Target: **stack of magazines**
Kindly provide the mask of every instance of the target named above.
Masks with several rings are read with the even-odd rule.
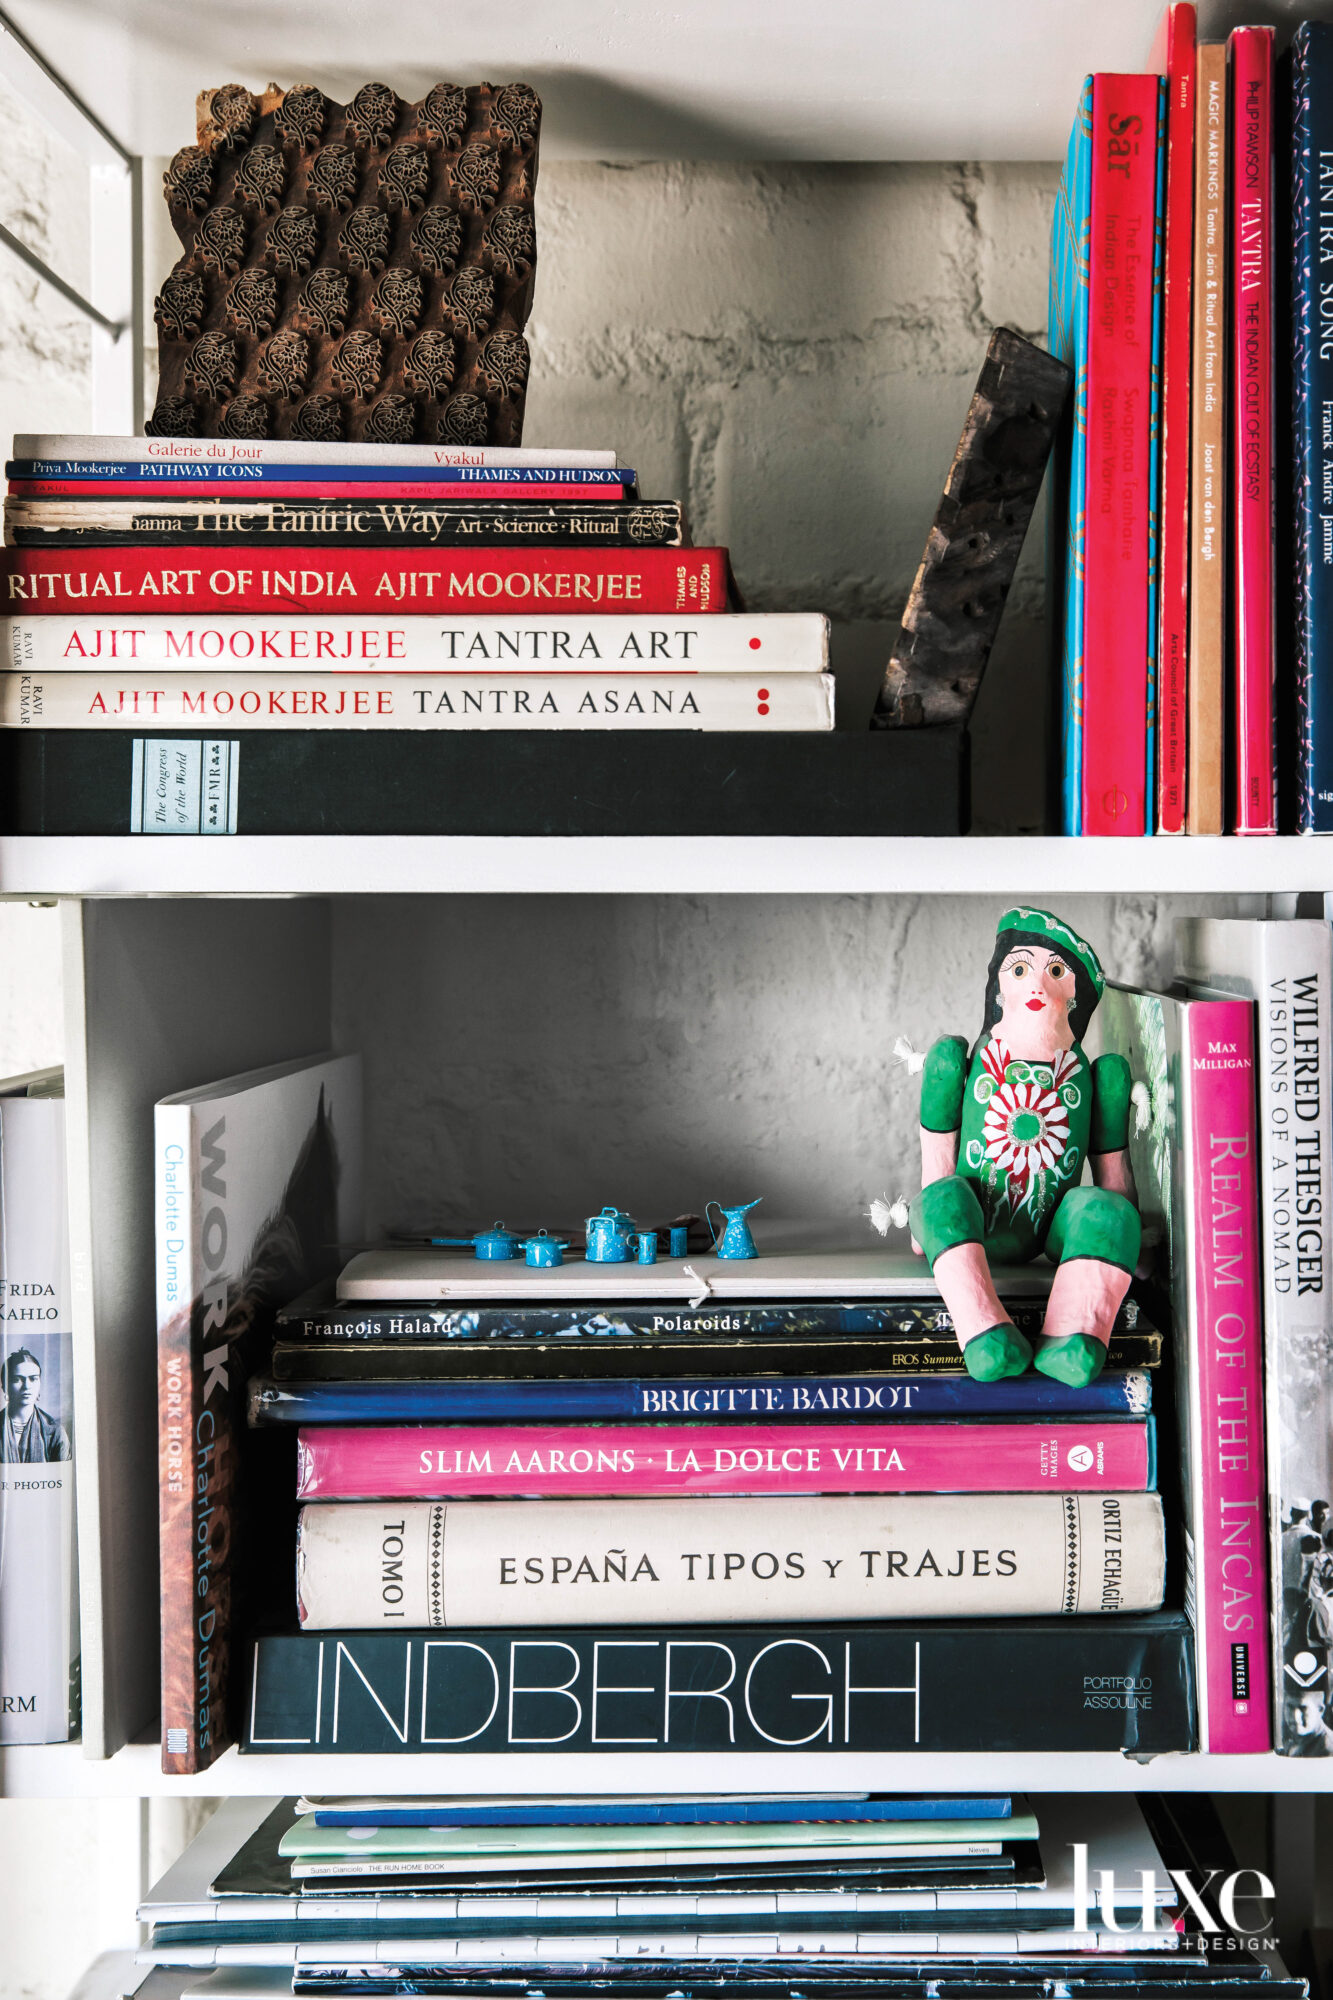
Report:
[[[292,1994],[577,1994],[620,1990],[690,1999],[723,1987],[783,1999],[797,1993],[931,1996],[1010,1991],[1111,1996],[1138,1992],[1277,1997],[1304,1987],[1278,1979],[1210,1912],[1205,1921],[1227,1948],[1210,1955],[1197,1891],[1187,1913],[1177,1881],[1197,1865],[1184,1836],[1202,1821],[1212,1873],[1224,1858],[1207,1804],[1124,1798],[899,1797],[795,1794],[710,1797],[228,1800],[139,1909],[148,1936],[139,1958],[155,1968],[139,1991],[148,2000],[277,2000]]]

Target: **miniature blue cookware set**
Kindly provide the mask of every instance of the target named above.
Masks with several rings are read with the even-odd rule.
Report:
[[[498,1220],[488,1229],[460,1237],[431,1236],[428,1240],[435,1247],[470,1249],[480,1261],[512,1261],[522,1256],[531,1268],[560,1267],[573,1239],[554,1236],[544,1229],[527,1237],[511,1232]],[[628,1214],[609,1205],[587,1220],[585,1256],[590,1263],[656,1263],[658,1255],[658,1231],[641,1228]],[[746,1217],[762,1197],[741,1206],[725,1207],[712,1199],[704,1205],[715,1254],[724,1259],[750,1259],[758,1255]],[[674,1260],[688,1255],[686,1226],[671,1226],[669,1233],[669,1256]],[[710,1210],[718,1210],[718,1225],[712,1223]]]

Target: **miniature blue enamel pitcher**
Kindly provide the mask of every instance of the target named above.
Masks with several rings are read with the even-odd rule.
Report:
[[[609,1205],[597,1215],[588,1218],[586,1222],[586,1258],[592,1262],[629,1262],[634,1254],[633,1237],[637,1226],[629,1215]]]
[[[713,1246],[718,1257],[728,1259],[753,1259],[758,1253],[745,1217],[752,1208],[758,1205],[762,1196],[747,1204],[728,1208],[715,1201],[705,1203],[705,1218],[713,1238]],[[725,1228],[719,1233],[712,1223],[710,1212],[715,1206],[718,1210],[720,1222],[725,1221]]]

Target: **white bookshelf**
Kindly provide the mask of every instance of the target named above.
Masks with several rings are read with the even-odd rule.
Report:
[[[728,839],[244,838],[0,839],[0,897],[64,903],[72,1213],[77,1295],[76,1374],[85,1726],[83,1743],[0,1752],[0,1795],[18,1798],[420,1791],[620,1791],[828,1785],[903,1789],[1164,1790],[1306,1794],[1333,1792],[1333,1760],[1101,1755],[651,1755],[456,1757],[224,1757],[197,1780],[163,1777],[153,1730],[157,1682],[155,1361],[148,1133],[154,1099],[175,1089],[327,1044],[355,971],[354,953],[334,951],[339,906],[346,897],[775,895],[845,897],[1175,895],[1257,913],[1333,885],[1333,850],[1311,840]],[[611,13],[596,0],[514,0],[474,44],[469,20],[450,22],[447,67],[457,76],[522,74],[549,97],[543,151],[551,158],[932,159],[1054,159],[1063,153],[1069,110],[1086,69],[1135,69],[1145,58],[1160,0],[1089,10],[1061,0],[1024,0],[1021,33],[1005,8],[958,0],[947,33],[968,63],[942,61],[936,12],[846,0],[811,29],[808,6],[771,0],[757,37],[755,0],[687,0],[667,18],[645,7]],[[199,82],[309,78],[341,96],[345,79],[376,69],[405,89],[435,81],[440,18],[432,0],[407,0],[375,17],[368,56],[368,12],[293,0],[253,13],[239,62],[234,25],[226,14],[193,14],[188,38],[153,0],[12,0],[16,24],[66,64],[69,80],[114,140],[87,138],[88,158],[118,200],[94,305],[122,331],[115,372],[103,364],[94,421],[119,429],[135,371],[126,158],[174,152]],[[41,90],[21,53],[0,44],[9,80]],[[1223,24],[1204,0],[1203,32]]]
[[[1141,1761],[1117,1753],[925,1754],[902,1753],[699,1754],[695,1753],[449,1756],[240,1755],[232,1748],[198,1778],[163,1776],[156,1739],[125,1746],[107,1760],[88,1760],[75,1744],[0,1751],[0,1790],[6,1796],[266,1796],[304,1793],[359,1796],[623,1793],[730,1789],[779,1792],[791,1787],[896,1791],[1147,1792],[1224,1792],[1285,1795],[1333,1794],[1333,1762],[1265,1756],[1163,1755]]]
[[[1063,894],[1286,896],[1333,887],[1333,843],[1307,838],[1252,839],[880,838],[574,838],[386,836],[139,837],[115,838],[0,838],[0,895],[26,900],[60,898],[330,896],[357,894],[640,894],[737,893],[1051,896]]]

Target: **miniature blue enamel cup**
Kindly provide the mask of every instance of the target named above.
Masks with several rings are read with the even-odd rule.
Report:
[[[657,1233],[654,1228],[638,1233],[634,1240],[637,1245],[637,1260],[640,1265],[652,1265],[657,1261],[658,1249]]]
[[[669,1253],[672,1258],[684,1258],[688,1252],[688,1226],[681,1226],[671,1226],[669,1234]]]

